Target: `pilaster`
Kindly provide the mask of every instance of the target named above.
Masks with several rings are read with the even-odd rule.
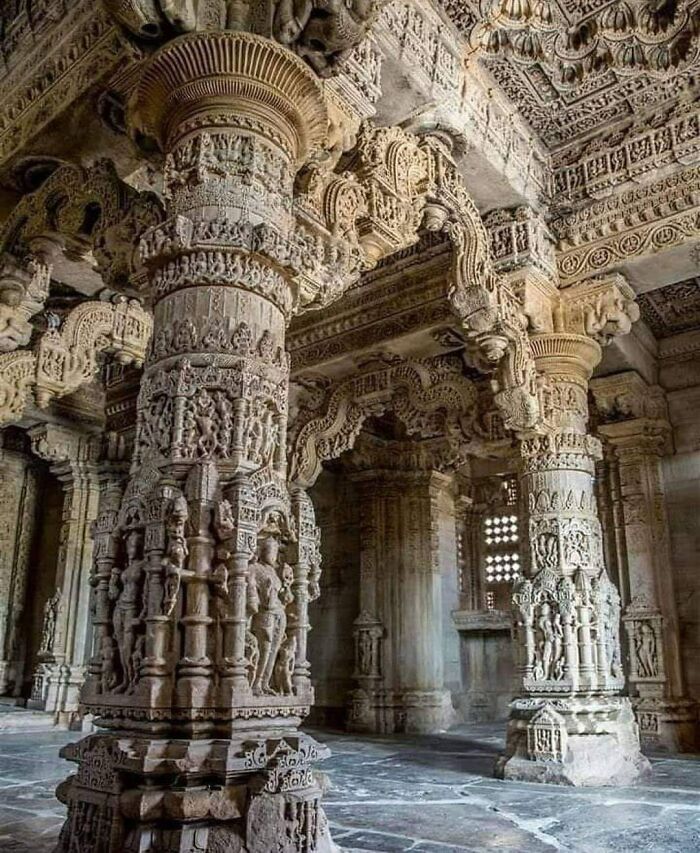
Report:
[[[452,477],[434,470],[420,471],[389,470],[370,467],[351,475],[357,486],[360,505],[361,542],[360,563],[360,613],[355,622],[356,679],[359,685],[350,698],[349,727],[354,730],[382,733],[440,731],[455,721],[450,692],[444,686],[442,603],[441,591],[442,573],[448,569],[441,554],[440,514],[449,513],[454,519],[454,501]]]
[[[592,381],[591,386],[600,420],[598,432],[608,444],[614,457],[619,485],[619,520],[624,542],[621,567],[629,593],[622,616],[628,640],[629,686],[643,741],[649,747],[677,752],[694,750],[697,745],[697,706],[686,698],[679,645],[680,640],[666,505],[661,468],[661,457],[673,451],[672,428],[669,422],[664,391],[659,386],[650,386],[634,371]]]
[[[17,694],[21,687],[23,663],[19,646],[19,631],[23,614],[29,576],[31,547],[35,526],[39,480],[29,455],[20,447],[13,447],[8,436],[3,435],[0,450],[0,694],[5,695],[10,688]]]
[[[52,424],[44,424],[31,429],[29,433],[34,454],[51,463],[51,471],[61,482],[64,494],[54,591],[45,604],[40,646],[28,706],[54,713],[58,722],[69,723],[79,710],[79,693],[85,677],[85,666],[89,649],[90,587],[89,581],[92,559],[91,526],[97,515],[99,492],[96,437]]]

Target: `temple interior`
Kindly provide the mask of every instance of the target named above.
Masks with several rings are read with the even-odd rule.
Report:
[[[0,0],[0,850],[69,853],[291,853],[530,851],[691,851],[700,843],[700,1],[682,0]]]

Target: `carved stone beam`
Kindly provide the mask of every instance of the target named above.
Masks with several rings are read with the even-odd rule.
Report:
[[[121,298],[112,303],[102,302],[84,302],[71,311],[60,329],[50,329],[43,334],[33,351],[25,350],[0,354],[0,424],[21,420],[30,392],[34,390],[36,401],[41,408],[45,408],[53,398],[70,394],[94,378],[100,352],[113,352],[119,362],[140,364],[144,362],[152,328],[152,319],[135,300]]]

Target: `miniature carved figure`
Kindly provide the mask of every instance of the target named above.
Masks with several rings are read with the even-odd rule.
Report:
[[[274,679],[277,692],[284,695],[288,695],[293,692],[292,679],[296,659],[297,647],[297,640],[296,635],[292,635],[284,640],[278,654],[274,669]]]
[[[56,637],[57,620],[62,596],[61,590],[57,588],[53,595],[46,602],[44,608],[44,615],[41,638],[40,649],[40,653],[53,653]]]

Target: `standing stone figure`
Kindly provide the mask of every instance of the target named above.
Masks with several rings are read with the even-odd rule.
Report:
[[[40,653],[49,654],[53,653],[56,637],[57,618],[62,594],[60,589],[56,589],[53,595],[45,603],[40,649]]]
[[[133,656],[135,645],[135,628],[139,623],[138,617],[140,612],[143,573],[143,561],[140,557],[143,544],[143,536],[139,531],[133,530],[127,535],[126,544],[127,563],[125,569],[113,573],[109,592],[110,598],[116,602],[114,612],[114,631],[122,668],[122,679],[116,688],[116,692],[123,692],[135,681],[136,675],[133,664]]]
[[[287,624],[286,606],[294,599],[291,590],[291,569],[287,564],[283,565],[281,578],[278,569],[280,544],[278,536],[271,532],[260,542],[257,558],[252,561],[249,568],[247,608],[251,616],[251,631],[257,641],[259,659],[253,685],[254,693],[272,693],[270,683],[285,635]]]

